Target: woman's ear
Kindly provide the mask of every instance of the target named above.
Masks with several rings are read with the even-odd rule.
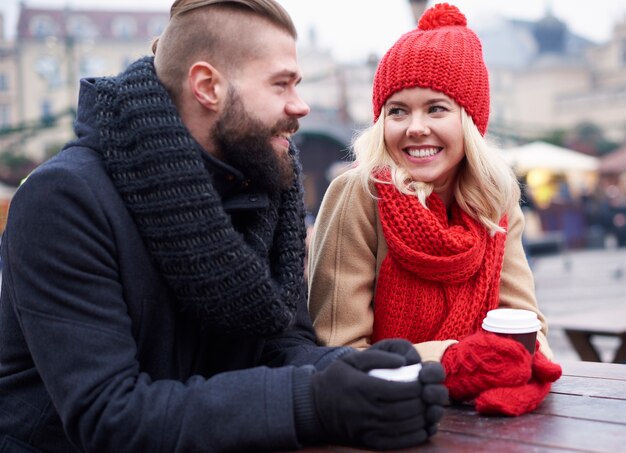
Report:
[[[198,61],[191,66],[188,73],[188,82],[191,93],[198,103],[208,110],[217,111],[220,103],[227,90],[226,85],[226,81],[220,72],[213,66],[209,63],[204,61]]]

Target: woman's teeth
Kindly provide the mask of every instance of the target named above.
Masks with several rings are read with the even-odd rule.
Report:
[[[418,157],[420,158],[433,156],[439,152],[441,150],[438,148],[430,148],[426,149],[408,149],[407,152],[411,157]]]

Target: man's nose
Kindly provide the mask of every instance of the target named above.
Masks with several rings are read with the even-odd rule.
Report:
[[[310,111],[310,107],[296,94],[293,99],[288,102],[286,106],[286,111],[288,115],[300,118],[306,116]]]

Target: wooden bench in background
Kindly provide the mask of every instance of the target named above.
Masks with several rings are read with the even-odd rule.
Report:
[[[593,338],[597,336],[615,337],[619,339],[619,344],[612,360],[613,363],[626,363],[626,304],[609,308],[597,309],[591,309],[587,311],[567,314],[554,315],[549,318],[550,328],[559,328],[563,329],[569,340],[583,361],[602,362],[602,359],[597,349],[592,342]]]

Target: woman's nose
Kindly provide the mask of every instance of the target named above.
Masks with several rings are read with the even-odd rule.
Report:
[[[422,117],[418,115],[413,115],[411,121],[408,127],[406,132],[407,136],[421,136],[430,134],[430,129],[427,124]]]

